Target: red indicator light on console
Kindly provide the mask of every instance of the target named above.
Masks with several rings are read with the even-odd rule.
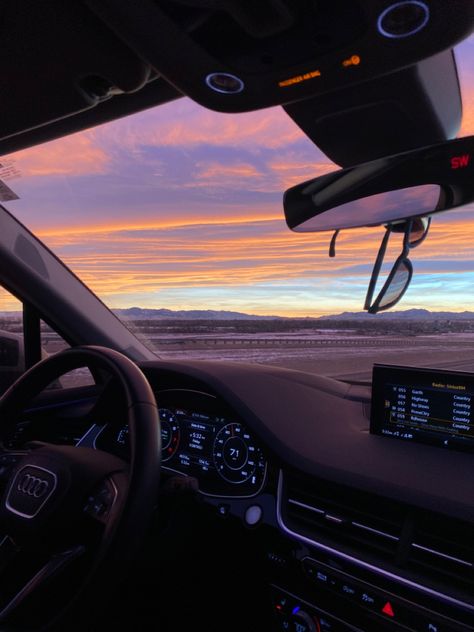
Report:
[[[393,618],[395,615],[393,608],[390,602],[388,600],[383,607],[381,611],[388,616]]]
[[[468,167],[470,160],[470,154],[464,154],[464,155],[452,157],[451,160],[451,169],[455,170],[456,169],[464,168]]]

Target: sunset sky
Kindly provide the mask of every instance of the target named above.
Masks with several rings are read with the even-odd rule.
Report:
[[[328,259],[329,233],[303,235],[290,232],[283,220],[282,193],[289,186],[327,172],[335,168],[279,108],[249,114],[229,115],[210,112],[184,99],[100,127],[11,155],[22,175],[7,183],[21,198],[5,206],[39,236],[111,307],[134,306],[179,309],[231,309],[250,313],[311,316],[361,310],[371,270],[384,229],[346,231],[340,236],[336,259]],[[431,309],[474,310],[474,210],[467,208],[435,217],[427,241],[413,253],[414,280],[399,308],[426,307]],[[464,115],[460,136],[474,134],[474,42],[473,37],[456,49],[463,93]]]

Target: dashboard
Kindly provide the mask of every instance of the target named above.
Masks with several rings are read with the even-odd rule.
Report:
[[[188,389],[171,389],[156,391],[161,423],[162,457],[162,466],[165,471],[193,477],[198,481],[200,492],[208,495],[249,497],[258,494],[265,481],[267,462],[262,446],[255,435],[238,416],[213,395]],[[126,458],[129,453],[129,433],[127,424],[121,425],[111,424],[103,427],[94,440],[96,447]]]
[[[382,382],[374,381],[374,393],[368,385],[354,385],[311,374],[275,368],[219,362],[157,361],[141,365],[157,397],[162,425],[162,478],[198,481],[197,504],[210,512],[199,536],[202,559],[187,595],[197,594],[197,585],[202,585],[201,601],[215,596],[221,587],[225,595],[232,594],[228,582],[241,576],[238,571],[225,573],[240,557],[244,574],[252,564],[252,578],[248,577],[249,592],[254,596],[266,593],[265,603],[246,597],[253,607],[265,610],[259,630],[311,632],[466,632],[474,629],[474,499],[472,491],[474,468],[473,454],[457,448],[458,417],[469,402],[458,399],[462,380],[446,379],[446,389],[428,390],[441,383],[440,376],[427,376],[425,384],[418,373],[389,374]],[[122,404],[113,388],[110,392],[67,402],[62,393],[50,393],[36,410],[26,411],[11,445],[37,440],[62,442],[103,450],[127,459],[130,439]],[[170,586],[183,581],[182,566],[189,572],[197,552],[195,531],[203,517],[185,504],[186,511],[165,537],[166,546],[171,548],[171,532],[176,532],[176,546],[168,571],[175,574]],[[408,421],[414,426],[410,432],[430,433],[428,442],[407,439],[397,426]],[[449,434],[450,449],[430,437],[435,431]],[[419,419],[430,416],[444,418],[437,426]],[[176,559],[185,541],[190,547],[179,564]],[[462,397],[471,397],[471,386],[466,381]],[[371,420],[382,420],[383,428],[371,428]],[[420,415],[421,405],[430,407],[430,415]],[[189,521],[191,531],[183,537],[183,524]],[[216,556],[214,568],[208,564],[213,550]]]

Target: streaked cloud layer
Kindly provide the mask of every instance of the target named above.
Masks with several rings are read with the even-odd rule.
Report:
[[[327,172],[335,168],[279,108],[239,116],[211,113],[185,99],[17,154],[15,158],[23,176],[11,184],[22,198],[8,207],[66,261],[74,271],[112,307],[127,307],[133,305],[182,309],[200,308],[231,309],[256,313],[312,315],[360,309],[383,229],[349,231],[339,236],[336,259],[327,258],[330,234],[301,235],[290,232],[283,221],[282,192],[289,186]],[[474,251],[471,238],[474,218],[471,208],[436,217],[428,240],[413,253],[415,279],[403,302],[403,307],[474,309]],[[474,44],[470,41],[462,45],[460,55],[464,105],[463,135],[474,133],[474,73],[466,59],[474,61]],[[401,243],[393,243],[389,258],[397,255]]]

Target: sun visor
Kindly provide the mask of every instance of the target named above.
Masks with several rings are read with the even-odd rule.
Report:
[[[445,51],[414,65],[394,73],[326,95],[288,105],[284,109],[298,125],[330,159],[341,166],[346,167],[454,138],[459,130],[462,116],[462,101],[454,55],[452,51]]]

